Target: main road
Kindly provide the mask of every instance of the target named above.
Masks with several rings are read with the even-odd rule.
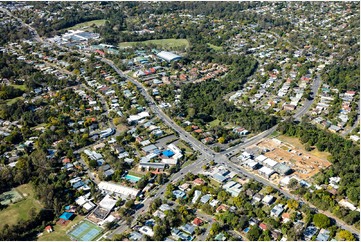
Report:
[[[230,169],[243,173],[252,178],[262,183],[273,187],[278,190],[280,190],[268,181],[249,172],[231,162],[225,155],[227,153],[233,154],[248,146],[256,143],[276,130],[277,125],[255,136],[241,144],[230,149],[225,153],[216,153],[212,150],[186,132],[164,113],[156,104],[153,99],[148,93],[141,83],[130,77],[126,76],[116,67],[112,61],[102,58],[101,60],[105,63],[109,64],[119,75],[128,79],[139,88],[151,106],[152,111],[156,114],[169,126],[178,132],[180,138],[185,140],[191,144],[194,149],[200,151],[200,156],[197,161],[183,168],[177,173],[173,174],[168,182],[160,187],[155,195],[157,197],[163,194],[166,188],[167,184],[182,178],[186,173],[191,172],[196,173],[200,171],[202,166],[208,162],[207,159],[213,159],[214,157]],[[34,39],[39,42],[44,43],[43,39],[40,37],[35,29],[29,25],[25,23],[19,18],[14,16],[11,12],[1,7],[0,10],[6,13],[19,21],[21,24],[29,29],[33,35]],[[341,221],[326,211],[320,211],[325,213],[330,217],[334,219],[339,226],[344,229],[347,229],[359,236],[359,231]],[[304,105],[293,117],[298,120],[309,110],[314,100],[307,100]],[[312,91],[314,96],[315,96],[320,85],[321,81],[318,75],[313,84]],[[144,203],[144,208],[142,211],[148,208],[152,200],[148,199]],[[281,190],[281,193],[290,198],[295,198],[292,194]],[[138,210],[134,215],[133,224],[141,212]],[[108,237],[111,238],[118,231],[116,230]],[[310,204],[311,207],[314,207]]]
[[[149,102],[151,110],[161,118],[167,125],[171,127],[179,133],[180,138],[185,140],[193,146],[193,148],[201,153],[201,157],[194,163],[183,168],[177,173],[173,174],[168,182],[160,187],[154,197],[160,197],[166,189],[166,187],[169,183],[180,179],[189,172],[196,174],[202,170],[202,166],[208,163],[207,159],[214,159],[228,168],[238,173],[242,173],[251,178],[268,186],[270,186],[278,190],[285,196],[296,200],[300,200],[300,198],[286,191],[279,189],[276,185],[265,179],[252,173],[237,165],[228,159],[227,154],[232,155],[237,153],[243,149],[257,143],[262,139],[273,133],[277,129],[278,125],[276,125],[269,129],[247,140],[243,143],[231,148],[226,151],[221,153],[217,153],[212,150],[196,139],[177,124],[162,111],[156,104],[151,96],[140,82],[130,77],[125,75],[116,67],[112,61],[102,58],[101,60],[105,63],[109,64],[120,76],[127,79],[137,86],[141,93],[146,99]],[[314,101],[314,99],[310,100],[306,100],[301,108],[293,116],[294,119],[299,120],[307,113]],[[343,222],[326,211],[321,211],[335,220],[340,227],[359,235],[359,231]],[[314,80],[312,87],[313,96],[316,95],[321,83],[321,79],[318,75]],[[144,207],[141,211],[145,211],[149,207],[151,200],[149,199],[144,202]],[[139,210],[135,213],[132,225],[141,213]],[[311,204],[305,201],[311,208],[316,208]],[[108,237],[110,238],[117,232],[116,230]]]

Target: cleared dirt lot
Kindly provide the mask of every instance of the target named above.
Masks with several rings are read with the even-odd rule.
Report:
[[[256,145],[259,148],[265,150],[270,150],[264,154],[264,155],[278,162],[284,162],[288,165],[296,172],[292,173],[296,175],[300,178],[306,180],[318,173],[320,169],[324,169],[330,166],[332,164],[325,159],[322,159],[302,149],[298,149],[292,145],[288,143],[283,142],[277,139],[270,139],[266,138]]]

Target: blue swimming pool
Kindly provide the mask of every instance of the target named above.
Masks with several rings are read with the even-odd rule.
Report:
[[[128,181],[135,183],[137,182],[142,178],[131,175],[127,174],[127,175],[123,177],[128,180],[130,180]]]
[[[244,229],[243,232],[248,233],[248,231],[251,229],[248,227]]]

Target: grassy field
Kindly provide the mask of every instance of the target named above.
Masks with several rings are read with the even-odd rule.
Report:
[[[83,217],[85,216],[79,216],[79,215],[75,217],[73,221],[72,221],[68,224],[66,226],[62,226],[57,224],[54,226],[53,227],[53,231],[52,233],[48,233],[45,231],[42,236],[38,237],[38,240],[41,241],[69,241],[71,240],[69,236],[66,233],[71,227],[72,226],[78,223],[85,218]]]
[[[95,20],[81,23],[71,27],[67,28],[67,30],[73,30],[80,29],[84,27],[89,27],[89,28],[86,29],[92,31],[92,27],[91,29],[90,26],[92,26],[94,23],[96,26],[100,26],[104,25],[106,20],[102,19],[103,20]]]
[[[129,170],[128,173],[128,174],[133,176],[140,177],[140,178],[144,176],[144,174]]]
[[[16,97],[16,98],[9,99],[5,101],[7,105],[11,105],[17,102],[17,101],[24,100],[24,99],[21,95],[20,97]]]
[[[135,46],[137,44],[142,44],[144,45],[153,44],[160,48],[169,47],[183,47],[187,48],[189,47],[189,43],[188,40],[184,39],[160,39],[156,40],[151,40],[136,42],[123,42],[119,44],[119,48],[123,48]]]
[[[28,220],[30,216],[29,211],[33,208],[35,208],[38,213],[42,207],[42,206],[39,201],[35,199],[34,191],[31,185],[29,184],[25,184],[16,188],[16,189],[24,198],[24,200],[22,200],[14,204],[10,204],[6,209],[0,211],[0,221],[2,221],[0,224],[0,228],[1,230],[5,223],[9,224],[10,225],[16,224],[20,219],[24,220]]]
[[[181,149],[185,149],[185,153],[188,154],[194,153],[192,152],[194,151],[182,142],[178,142],[177,146]]]
[[[183,168],[195,162],[195,160],[190,160],[186,161],[184,164],[183,163],[181,167]]]
[[[222,51],[223,49],[223,47],[214,45],[209,43],[207,43],[209,47],[216,51]]]
[[[26,85],[18,85],[12,84],[11,86],[15,88],[19,89],[25,92],[27,90]]]
[[[292,145],[296,148],[301,150],[305,153],[309,153],[321,159],[323,159],[327,160],[330,155],[330,153],[326,152],[322,152],[318,150],[316,149],[318,148],[313,149],[311,152],[307,152],[304,147],[304,145],[300,142],[298,138],[290,137],[282,135],[278,136],[276,138],[286,143],[288,143]]]
[[[12,191],[4,192],[4,193],[0,195],[0,200],[2,205],[9,205],[7,204],[15,203],[23,199],[23,198],[19,192],[14,189],[10,190]]]
[[[221,121],[217,119],[214,120],[208,124],[212,127],[216,127],[214,126],[220,125]]]

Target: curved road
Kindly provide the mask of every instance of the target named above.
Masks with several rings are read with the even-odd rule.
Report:
[[[180,170],[178,173],[173,174],[168,182],[160,187],[155,196],[161,196],[165,190],[168,183],[182,178],[186,173],[191,172],[196,173],[200,171],[202,166],[207,163],[207,159],[203,158],[212,158],[216,157],[221,162],[223,161],[224,165],[231,169],[245,174],[264,184],[274,187],[278,190],[280,190],[268,181],[249,172],[229,161],[229,159],[223,154],[218,154],[190,135],[179,126],[162,111],[156,104],[151,96],[147,92],[143,85],[134,79],[124,75],[111,61],[102,57],[102,61],[110,65],[119,75],[128,79],[137,86],[148,101],[150,102],[152,111],[158,115],[168,125],[174,129],[179,133],[181,139],[183,139],[192,144],[193,148],[199,151],[201,155],[197,161]],[[257,142],[277,129],[277,125],[252,138],[243,143],[228,150],[226,153],[232,153]],[[38,34],[36,30],[24,22],[19,18],[14,16],[11,12],[1,7],[0,10],[6,13],[19,21],[24,26],[30,29],[35,39],[39,42],[44,43],[44,42]],[[359,231],[341,221],[327,212],[321,211],[325,213],[330,217],[334,219],[341,228],[346,229],[358,235],[359,235]],[[307,100],[301,110],[298,111],[293,117],[296,119],[300,119],[308,110],[311,106],[314,100]],[[318,75],[315,79],[312,89],[314,95],[316,94],[321,81]],[[279,191],[287,197],[294,198],[294,196],[285,191],[281,190]],[[151,199],[147,199],[144,203],[144,210],[148,207],[151,202]],[[134,215],[133,224],[141,212],[138,210]],[[111,237],[116,233],[117,229],[108,236]],[[310,204],[311,207],[314,207]]]
[[[101,60],[109,65],[121,76],[129,80],[139,88],[146,99],[150,104],[151,110],[160,117],[166,124],[174,129],[179,133],[180,137],[193,145],[193,147],[201,153],[201,157],[194,163],[182,169],[177,173],[172,175],[169,182],[161,186],[155,195],[155,197],[159,197],[164,193],[167,184],[182,178],[186,173],[191,172],[196,174],[202,170],[202,166],[208,163],[206,159],[202,160],[204,156],[215,160],[232,170],[243,174],[268,186],[271,186],[287,197],[297,200],[300,200],[300,198],[291,194],[287,191],[281,190],[276,185],[261,177],[247,171],[243,168],[233,163],[227,158],[226,154],[235,154],[242,149],[258,142],[275,131],[278,125],[276,125],[269,129],[247,140],[243,143],[229,149],[225,152],[221,153],[217,153],[212,150],[199,141],[179,126],[162,111],[156,104],[152,97],[148,93],[141,83],[130,77],[125,75],[116,67],[112,61],[102,58]],[[345,223],[326,211],[320,211],[334,219],[341,228],[346,229],[358,235],[359,235],[359,231]],[[293,117],[298,120],[309,110],[315,99],[310,100],[306,100],[303,106]],[[318,75],[313,82],[312,91],[314,96],[322,83]],[[144,207],[142,211],[147,209],[152,201],[149,199],[144,202]],[[133,220],[133,225],[137,218],[141,212],[137,210]],[[310,203],[303,201],[306,203],[312,208],[316,208]],[[116,230],[108,237],[111,238],[116,232]]]

